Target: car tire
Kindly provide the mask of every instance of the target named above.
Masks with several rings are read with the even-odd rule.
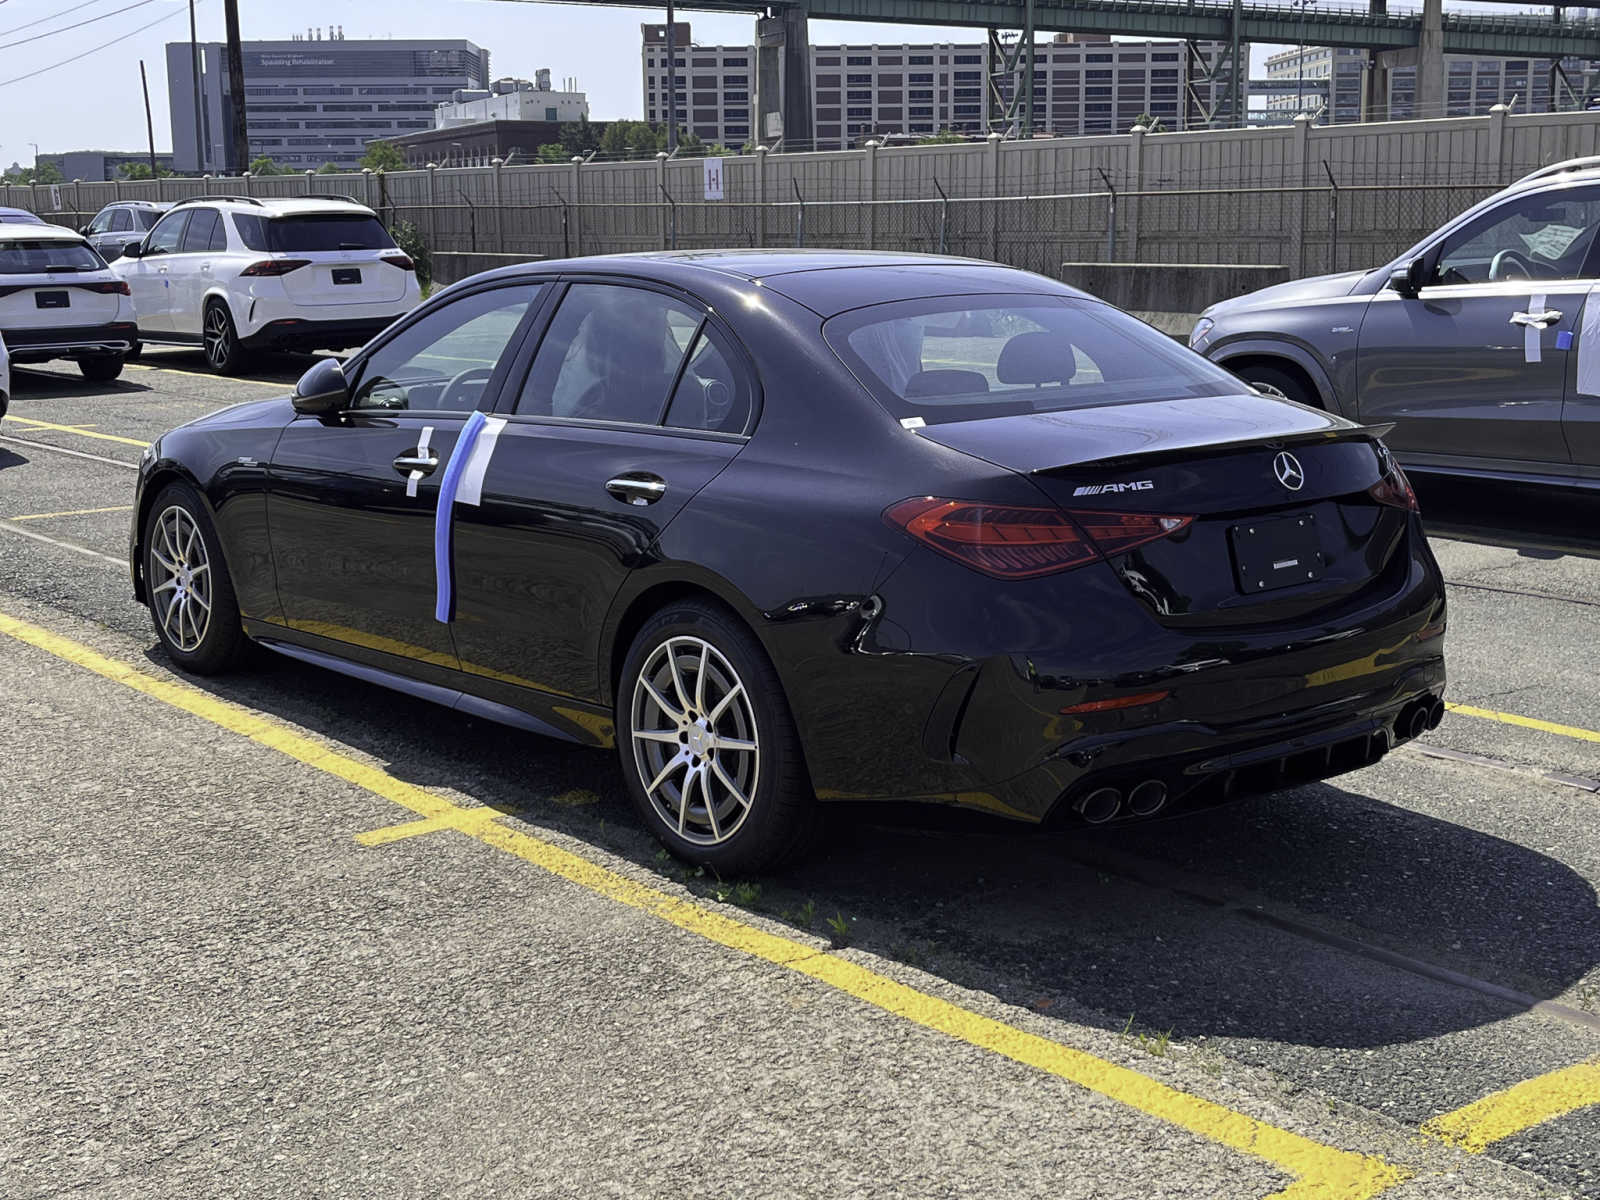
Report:
[[[1267,364],[1251,364],[1236,370],[1236,375],[1258,389],[1318,409],[1324,408],[1321,398],[1308,388],[1302,380],[1287,370]]]
[[[213,299],[205,305],[202,322],[202,347],[207,363],[211,370],[220,375],[234,375],[243,370],[249,354],[240,343],[228,306],[222,301]]]
[[[120,355],[96,355],[79,359],[78,364],[80,371],[86,380],[100,383],[113,381],[119,377],[123,369],[124,357]]]
[[[248,648],[234,591],[215,527],[199,494],[187,483],[175,482],[162,489],[147,512],[142,542],[143,570],[149,607],[159,640],[177,666],[187,672],[203,675],[220,674],[240,664]]]
[[[818,805],[805,766],[802,746],[778,675],[754,635],[728,610],[704,600],[674,602],[653,615],[634,638],[624,664],[615,707],[619,757],[630,795],[646,826],[675,856],[729,875],[769,870],[802,855],[813,846],[819,827]]]

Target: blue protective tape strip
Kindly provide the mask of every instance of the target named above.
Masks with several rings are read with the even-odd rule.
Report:
[[[458,437],[441,479],[436,508],[434,547],[436,578],[435,620],[448,624],[453,616],[453,510],[460,481],[475,442],[486,422],[484,413],[475,411],[471,414]]]

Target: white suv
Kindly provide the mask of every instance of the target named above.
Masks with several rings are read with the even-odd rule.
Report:
[[[12,365],[73,358],[87,380],[107,382],[121,374],[124,358],[136,343],[137,332],[128,283],[117,277],[80,234],[58,226],[0,223],[0,334]]]
[[[141,341],[201,346],[212,369],[225,374],[239,371],[254,350],[339,350],[360,346],[420,301],[420,287],[412,260],[400,251],[373,211],[347,198],[321,197],[267,200],[210,196],[181,200],[138,242],[130,242],[112,268],[132,289]]]

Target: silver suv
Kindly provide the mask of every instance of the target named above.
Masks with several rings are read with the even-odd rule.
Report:
[[[148,201],[114,201],[100,210],[90,223],[79,230],[107,263],[119,259],[129,241],[140,240],[171,204]]]
[[[1394,423],[1387,442],[1410,469],[1600,486],[1600,301],[1587,303],[1600,282],[1600,158],[1583,158],[1544,167],[1474,206],[1380,269],[1298,280],[1213,305],[1202,314],[1190,337],[1191,347],[1261,388],[1368,423]]]

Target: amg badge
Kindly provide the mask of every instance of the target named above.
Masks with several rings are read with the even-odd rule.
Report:
[[[1146,480],[1096,485],[1089,485],[1077,487],[1073,493],[1074,497],[1089,496],[1101,494],[1153,490],[1153,481]]]

